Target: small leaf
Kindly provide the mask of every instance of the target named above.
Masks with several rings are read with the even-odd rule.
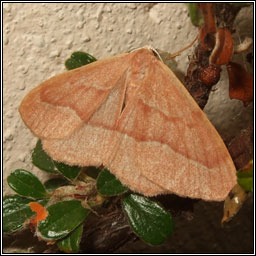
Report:
[[[248,192],[252,192],[253,190],[253,161],[250,161],[248,165],[247,165],[243,168],[237,172],[238,181],[237,179],[237,181],[240,186],[246,191]]]
[[[68,70],[70,70],[86,65],[95,61],[96,61],[96,58],[87,53],[78,51],[79,52],[76,52],[72,53],[71,57],[65,62],[65,65]]]
[[[189,14],[191,21],[194,26],[200,26],[205,23],[204,22],[203,16],[197,4],[198,3],[189,3],[185,4],[187,5],[189,10]]]
[[[58,172],[59,172],[68,179],[71,180],[75,179],[79,173],[81,168],[77,166],[69,166],[63,163],[61,163],[54,161],[51,157],[46,154],[42,147],[42,144],[40,140],[39,140],[33,152],[32,157],[32,161],[34,165],[43,170],[51,173],[58,174]]]
[[[67,179],[59,178],[55,178],[47,180],[44,184],[45,187],[48,192],[51,192],[58,188],[62,186],[68,185],[70,184],[68,180]]]
[[[58,170],[63,176],[69,180],[71,180],[71,181],[75,179],[79,174],[81,170],[81,167],[77,166],[70,166],[63,163],[58,162],[54,161],[54,163]]]
[[[148,243],[152,245],[158,245],[162,243],[172,234],[173,230],[173,222],[170,213],[165,210],[157,203],[145,197],[135,194],[131,194],[123,199],[122,204],[125,212],[128,218],[129,223],[136,234],[143,240]]]
[[[12,196],[8,196],[4,197],[3,202],[3,232],[13,232],[18,230],[24,227],[26,222],[35,214],[30,208],[29,204],[32,200],[25,198],[18,195],[10,195]],[[45,205],[48,201],[49,200],[39,200],[40,204]]]
[[[251,171],[251,173],[243,174],[240,172],[241,173],[237,173],[238,179],[238,184],[248,192],[253,192],[253,175]]]
[[[83,229],[83,224],[80,224],[76,229],[72,231],[69,235],[57,243],[58,247],[63,251],[67,253],[77,253],[79,250],[79,245],[81,240]]]
[[[39,168],[47,172],[57,174],[57,171],[52,159],[51,158],[51,157],[46,154],[42,147],[41,139],[40,141],[39,139],[34,150],[32,154],[32,163]]]
[[[34,214],[30,209],[29,205],[28,205],[31,200],[17,195],[11,195],[13,196],[8,196],[4,197],[3,202],[3,232],[12,232],[24,227],[24,224],[31,216],[35,215]]]
[[[224,210],[223,217],[221,223],[222,223],[230,221],[233,216],[238,212],[245,201],[247,197],[247,194],[243,188],[238,184],[236,184],[229,194],[225,200],[224,205]]]
[[[229,79],[229,93],[230,99],[238,99],[244,102],[245,103],[251,102],[253,99],[253,78],[242,66],[238,64],[233,62],[229,62],[226,66],[227,66],[227,68]]]
[[[48,213],[48,217],[46,219],[39,222],[37,235],[43,239],[48,240],[57,240],[65,237],[79,225],[82,223],[90,211],[81,206],[81,201],[75,200],[71,200],[69,201],[64,201],[51,205],[46,209]]]
[[[23,169],[17,169],[8,176],[7,179],[8,184],[14,191],[20,195],[30,198],[36,199],[48,197],[49,196],[45,189],[43,185],[37,177],[31,173]]]
[[[128,188],[123,185],[122,184],[118,179],[105,168],[100,173],[97,179],[97,188],[98,192],[105,196],[113,196],[121,194],[129,190],[128,189]]]

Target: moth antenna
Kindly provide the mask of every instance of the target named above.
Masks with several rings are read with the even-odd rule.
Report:
[[[165,60],[169,60],[176,57],[177,56],[181,54],[181,53],[189,48],[195,43],[199,36],[199,33],[194,40],[188,45],[184,48],[175,53],[168,55],[165,59]]]

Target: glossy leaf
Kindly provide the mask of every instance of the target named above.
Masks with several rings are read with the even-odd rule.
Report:
[[[204,22],[203,16],[197,4],[198,3],[189,3],[185,4],[187,5],[189,10],[189,14],[191,21],[194,26],[200,26],[205,23]]]
[[[118,179],[105,168],[100,173],[97,179],[97,184],[96,184],[98,192],[103,195],[106,196],[113,196],[121,194],[129,190],[128,189],[128,188],[121,183]]]
[[[81,201],[75,200],[71,200],[69,201],[64,201],[51,205],[47,208],[48,216],[45,220],[39,222],[37,235],[43,239],[48,240],[57,240],[65,237],[66,236],[83,222],[85,218],[88,214],[89,210],[84,208],[81,204]]]
[[[24,223],[32,216],[35,214],[30,210],[30,208],[28,204],[31,200],[17,195],[11,195],[13,196],[8,196],[4,197],[3,202],[3,232],[12,232],[24,227]]]
[[[251,192],[253,191],[253,174],[252,172],[248,173],[240,172],[238,174],[237,172],[238,180],[238,184],[246,190],[246,191]]]
[[[36,199],[48,197],[49,196],[45,189],[43,185],[37,177],[31,173],[23,169],[17,169],[8,176],[7,179],[8,184],[14,191],[20,195],[30,198]]]
[[[238,182],[238,183],[244,190],[248,192],[252,192],[253,190],[253,164],[251,160],[248,165],[237,172]]]
[[[68,185],[70,184],[69,181],[63,178],[55,178],[47,180],[44,184],[45,187],[48,192],[51,192],[58,188],[62,186]]]
[[[83,229],[83,224],[80,224],[76,229],[71,232],[68,236],[61,240],[57,242],[58,247],[63,251],[67,253],[77,253],[79,250],[79,245],[81,240]]]
[[[65,62],[65,65],[68,70],[71,70],[93,62],[96,61],[96,58],[87,53],[78,51],[73,53],[72,53],[71,57]]]
[[[143,196],[132,194],[122,200],[123,209],[127,216],[129,222],[134,232],[143,240],[148,243],[152,245],[158,245],[162,243],[172,234],[173,230],[173,223],[171,215],[157,203]]]
[[[10,195],[12,196],[8,196],[4,197],[3,202],[3,232],[13,232],[18,230],[24,227],[25,223],[35,214],[30,208],[29,204],[32,200],[25,198],[18,195]],[[48,201],[49,200],[39,200],[40,204],[45,205]]]
[[[70,166],[63,163],[58,162],[54,161],[54,163],[58,170],[63,176],[69,180],[71,180],[71,181],[75,179],[79,174],[81,170],[81,167],[77,166]]]
[[[63,163],[61,163],[54,161],[51,157],[46,154],[42,147],[42,144],[40,140],[37,143],[36,147],[33,152],[32,157],[32,162],[39,168],[43,170],[51,173],[58,174],[59,172],[68,179],[71,180],[75,179],[79,173],[81,168],[76,166],[69,166]]]
[[[45,151],[43,150],[41,140],[38,140],[38,141],[34,150],[32,154],[32,163],[39,168],[47,172],[56,174],[57,172],[56,168],[51,157],[47,155]]]

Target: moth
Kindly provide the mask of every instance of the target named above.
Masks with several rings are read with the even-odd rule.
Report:
[[[147,196],[153,196],[161,194],[173,193],[183,197],[198,198],[205,200],[221,201],[225,199],[229,192],[236,183],[236,170],[224,143],[218,133],[186,89],[174,74],[156,55],[152,48],[146,47],[128,53],[122,54],[94,62],[88,65],[72,70],[53,77],[31,90],[25,97],[20,105],[19,111],[24,122],[34,135],[42,140],[43,148],[54,160],[70,165],[89,166],[105,165],[121,182],[132,190]]]

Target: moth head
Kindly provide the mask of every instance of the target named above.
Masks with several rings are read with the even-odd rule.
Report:
[[[132,50],[131,52],[133,52],[137,51],[141,49],[146,49],[152,52],[154,56],[158,59],[163,62],[163,61],[160,55],[157,50],[153,47],[149,45],[146,45],[146,46]]]

